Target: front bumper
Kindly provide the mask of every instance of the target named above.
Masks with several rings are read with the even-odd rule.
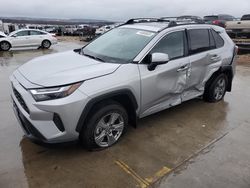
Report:
[[[88,97],[84,94],[81,91],[77,90],[69,96],[61,99],[52,100],[48,101],[36,102],[31,95],[18,81],[13,74],[10,79],[11,79],[12,88],[11,97],[13,101],[13,109],[18,120],[25,134],[29,138],[39,140],[46,143],[57,143],[73,141],[79,138],[79,134],[76,130],[77,123],[86,104]]]

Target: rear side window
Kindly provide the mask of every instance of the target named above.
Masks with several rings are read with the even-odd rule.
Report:
[[[219,48],[224,46],[224,41],[220,35],[218,33],[212,29],[211,31],[214,38],[216,44],[216,48]]]
[[[174,59],[185,56],[184,55],[184,32],[182,31],[176,31],[178,32],[174,32],[167,35],[152,49],[151,54],[157,52],[161,53],[165,53],[168,54],[170,59]]]
[[[189,52],[190,54],[194,54],[206,51],[210,49],[209,32],[209,30],[207,29],[193,29],[188,31],[189,39]]]
[[[44,35],[47,34],[39,31],[35,31],[31,30],[30,33],[30,35]]]
[[[209,35],[210,45],[210,49],[215,49],[216,48],[216,44],[211,30],[209,30]]]

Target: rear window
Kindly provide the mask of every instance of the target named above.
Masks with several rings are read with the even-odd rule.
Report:
[[[232,21],[234,20],[234,17],[229,15],[220,15],[219,18],[219,20]]]
[[[204,19],[204,21],[211,21],[218,20],[218,16],[205,16]]]
[[[188,31],[189,37],[189,48],[190,54],[194,54],[209,50],[210,48],[209,34],[209,30],[207,29],[193,29]]]
[[[212,29],[211,31],[214,38],[216,44],[216,48],[219,48],[224,46],[224,41],[220,35],[218,33]]]
[[[250,15],[243,15],[241,19],[242,21],[245,20],[250,20]]]

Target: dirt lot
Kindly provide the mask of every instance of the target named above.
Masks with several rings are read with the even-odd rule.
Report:
[[[43,146],[35,144],[23,137],[23,133],[17,122],[11,107],[10,94],[9,75],[19,66],[31,59],[38,56],[72,49],[82,46],[84,43],[67,39],[54,46],[49,50],[40,50],[34,49],[24,50],[20,49],[8,52],[0,52],[0,163],[0,187],[100,187],[114,188],[119,187],[187,187],[227,187],[250,187],[250,141],[249,137],[250,123],[249,109],[250,103],[249,95],[250,91],[250,55],[243,55],[239,56],[236,76],[234,80],[233,91],[225,96],[225,100],[215,104],[204,103],[201,99],[193,100],[143,119],[139,121],[139,125],[137,129],[131,127],[118,144],[106,150],[95,152],[89,152],[83,149],[77,144],[73,144],[50,146]],[[229,163],[225,163],[223,155],[227,155]],[[202,177],[202,171],[207,173]],[[213,170],[220,167],[220,171]]]
[[[239,57],[237,63],[239,65],[246,65],[246,67],[249,63],[250,65],[250,54],[242,54],[244,55],[239,55]]]
[[[59,42],[77,42],[83,37],[77,36],[59,36],[55,37],[57,38]]]

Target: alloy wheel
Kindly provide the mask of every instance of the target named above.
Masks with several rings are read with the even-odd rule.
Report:
[[[222,99],[224,95],[226,88],[226,81],[223,77],[219,79],[216,84],[214,91],[214,97],[217,101]]]
[[[50,42],[46,40],[46,41],[43,42],[43,47],[45,48],[49,48],[50,46]]]
[[[121,114],[117,113],[118,112],[113,112],[103,116],[97,124],[94,134],[94,138],[97,145],[101,147],[107,147],[112,145],[119,139],[123,132],[124,128],[124,120]]]
[[[10,46],[9,43],[5,42],[2,42],[1,45],[1,49],[5,51],[9,50]]]

